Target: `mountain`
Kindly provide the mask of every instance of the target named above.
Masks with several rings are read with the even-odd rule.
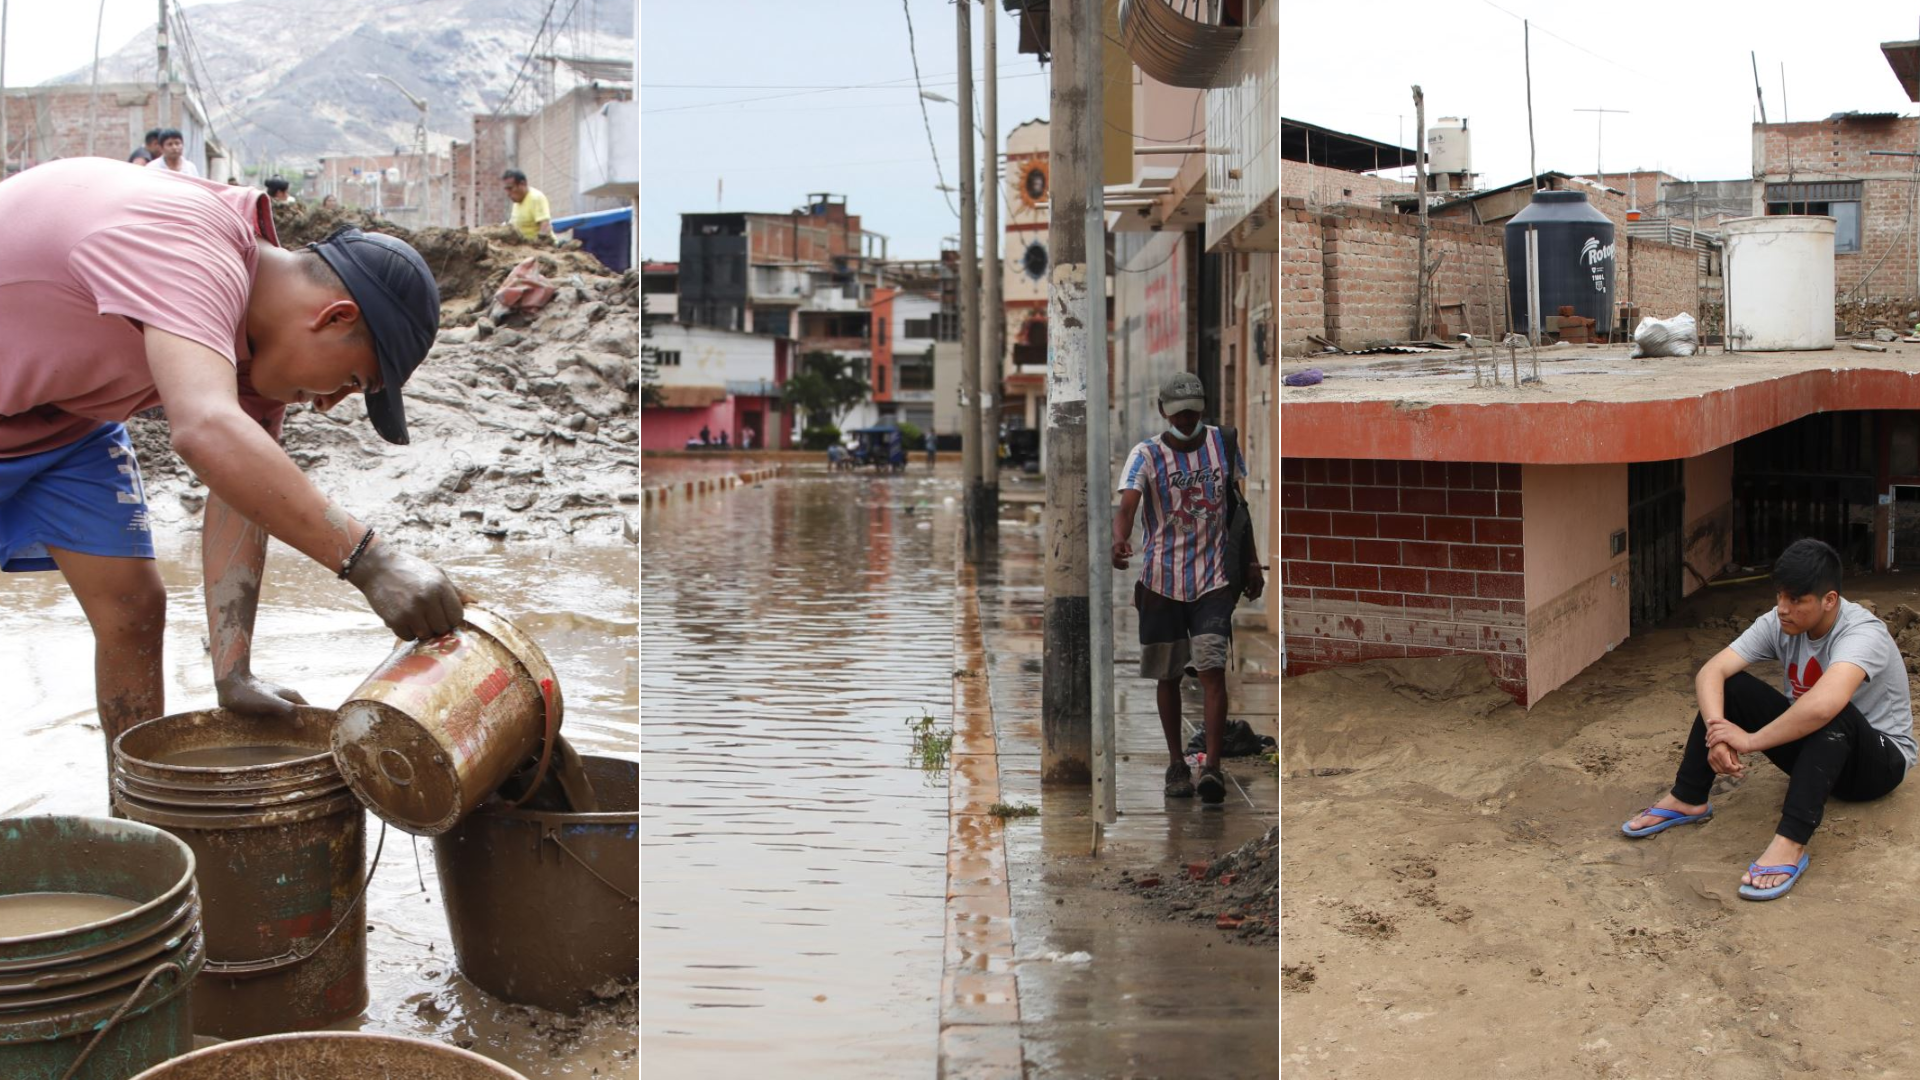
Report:
[[[442,150],[449,139],[471,139],[473,114],[490,112],[514,83],[528,53],[627,59],[634,58],[635,0],[553,0],[482,0],[240,0],[232,3],[186,7],[184,14],[192,49],[176,29],[170,46],[175,79],[186,79],[190,63],[217,135],[248,164],[268,159],[308,161],[322,155],[387,153],[412,144],[417,111],[399,91],[376,75],[391,77],[428,104],[430,146]],[[147,27],[113,55],[101,57],[101,82],[150,82],[155,74],[154,27]],[[510,111],[527,112],[538,108],[549,65],[536,59],[527,66]],[[91,64],[47,82],[84,83],[91,78]],[[535,32],[550,9],[557,29],[535,43]],[[560,93],[575,83],[565,64],[553,78]]]

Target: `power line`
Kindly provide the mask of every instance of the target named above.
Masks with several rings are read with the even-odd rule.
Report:
[[[902,90],[907,88],[904,84],[907,80],[901,79],[877,83],[822,87],[791,92],[697,103],[644,110],[648,114],[675,112],[805,96],[839,91],[877,89]],[[923,83],[915,79],[915,90],[924,89],[925,85],[945,86],[957,84],[957,79]],[[1002,81],[1021,78],[1038,77],[1044,73],[1030,73],[1022,75],[1003,76]]]
[[[640,83],[641,89],[700,89],[723,90],[824,90],[877,89],[904,89],[904,84],[912,80],[911,76],[878,83],[845,85],[839,84],[695,84],[673,83]],[[941,80],[957,81],[957,73],[942,73],[929,79],[929,85],[946,85]],[[1014,71],[1015,64],[997,69],[1002,72]],[[975,77],[984,78],[984,67]]]
[[[1625,71],[1637,75],[1642,74],[1636,70],[1610,58],[1594,52],[1575,42],[1542,27],[1543,33],[1588,55],[1620,68]],[[1487,5],[1519,21],[1528,22],[1530,21],[1489,0],[1481,0]]]
[[[506,93],[490,114],[490,119],[496,119],[511,102],[537,51],[539,42],[546,29],[558,0],[550,0],[541,23],[537,29],[520,68]]]
[[[956,218],[960,216],[952,201],[951,195],[945,182],[928,114],[917,61],[917,49],[911,17],[910,0],[902,0],[909,37],[910,53],[914,70],[914,81],[922,96],[918,98],[940,189],[945,200]]]

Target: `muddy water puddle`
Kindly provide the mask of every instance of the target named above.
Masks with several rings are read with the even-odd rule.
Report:
[[[275,764],[297,760],[327,752],[325,748],[275,744],[215,747],[182,751],[162,755],[155,763],[168,766],[194,768],[241,768]]]
[[[471,1049],[535,1077],[638,1077],[632,992],[579,1020],[533,1014],[494,1000],[458,976],[430,843],[389,829],[367,898],[370,1005],[363,1015],[338,1027],[435,1039]],[[454,580],[538,641],[555,668],[566,696],[565,730],[580,753],[636,757],[638,632],[633,547],[583,548],[558,545],[437,555]],[[94,711],[91,637],[79,607],[56,573],[0,575],[0,716],[6,717],[12,752],[0,759],[0,814],[106,814],[106,751]],[[353,588],[277,543],[270,556],[256,632],[253,668],[258,677],[297,690],[313,704],[334,708],[388,655],[395,643]],[[197,536],[174,536],[163,551],[159,568],[170,596],[165,662],[168,712],[182,712],[214,704],[211,667],[205,652]],[[380,837],[380,822],[368,815],[369,845]]]
[[[642,1033],[648,1065],[710,1076],[924,1077],[935,1072],[945,879],[946,780],[909,762],[908,720],[929,713],[946,726],[952,702],[953,546],[958,483],[922,473],[895,478],[815,473],[647,514],[642,525],[643,808]]]

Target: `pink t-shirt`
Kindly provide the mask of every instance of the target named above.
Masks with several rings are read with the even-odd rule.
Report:
[[[285,406],[257,396],[247,379],[246,309],[258,260],[256,238],[278,244],[270,209],[263,193],[103,158],[72,158],[37,166],[0,183],[0,221],[7,222],[7,241],[0,245],[0,457],[24,456],[73,443],[105,422],[121,421],[161,403],[144,351],[143,326],[149,324],[206,346],[237,366],[242,408],[276,430]]]

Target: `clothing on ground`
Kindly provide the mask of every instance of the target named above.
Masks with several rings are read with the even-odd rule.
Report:
[[[161,404],[147,360],[142,327],[150,325],[204,345],[237,366],[241,407],[262,423],[277,423],[285,405],[260,397],[251,389],[245,316],[258,261],[258,242],[278,243],[265,194],[98,158],[71,158],[37,166],[0,183],[0,218],[10,222],[10,242],[0,248],[0,339],[0,458],[36,453],[70,444],[98,428]]]
[[[510,223],[527,241],[539,238],[539,222],[550,221],[552,217],[548,198],[538,189],[529,187],[525,197],[512,205]]]
[[[1830,796],[1850,801],[1866,801],[1882,797],[1899,785],[1909,764],[1891,737],[1871,726],[1858,707],[1848,703],[1829,723],[1800,739],[1765,750],[1765,756],[1790,777],[1776,833],[1796,843],[1806,844],[1822,821],[1825,803]],[[1787,711],[1791,703],[1784,695],[1753,676],[1741,671],[1725,681],[1724,708],[1727,719],[1749,733],[1758,731]],[[1715,775],[1709,762],[1705,722],[1697,713],[1671,791],[1677,799],[1696,806],[1707,802]]]
[[[1228,584],[1224,555],[1228,474],[1226,447],[1219,427],[1204,426],[1199,445],[1191,452],[1175,450],[1160,436],[1135,445],[1123,468],[1120,491],[1141,491],[1143,541],[1140,553],[1142,561],[1140,581],[1152,592],[1178,600],[1192,600]],[[1244,460],[1233,462],[1232,476],[1245,475]]]
[[[1750,663],[1777,659],[1785,669],[1783,692],[1795,700],[1813,686],[1834,663],[1849,662],[1861,668],[1867,675],[1850,699],[1873,727],[1891,737],[1910,768],[1916,760],[1909,686],[1903,658],[1884,622],[1858,604],[1842,599],[1836,621],[1827,635],[1815,641],[1809,633],[1790,636],[1781,631],[1777,609],[1769,609],[1732,643],[1731,648]]]

